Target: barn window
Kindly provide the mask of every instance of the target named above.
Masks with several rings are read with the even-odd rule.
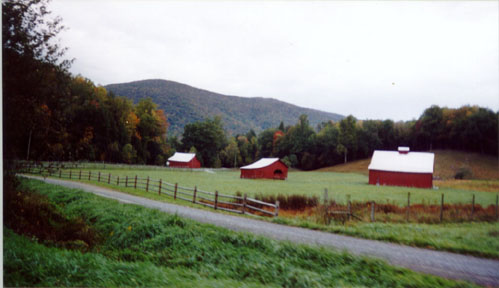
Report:
[[[274,176],[280,176],[284,173],[279,169],[278,169],[274,171]]]

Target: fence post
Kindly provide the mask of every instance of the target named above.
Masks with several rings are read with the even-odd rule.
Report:
[[[217,210],[218,202],[218,191],[215,191],[215,198],[214,209]]]
[[[347,219],[350,220],[351,216],[351,203],[350,196],[348,193],[347,198],[347,204],[348,214]]]
[[[146,192],[148,192],[149,182],[149,177],[148,175],[146,182]]]
[[[475,204],[475,194],[473,194],[472,197],[472,203],[471,212],[470,219],[473,219]]]
[[[82,171],[80,169],[79,174],[79,180],[81,180],[81,173]]]
[[[242,214],[245,214],[247,199],[247,195],[245,192],[243,199],[243,203]]]
[[[126,176],[125,183],[125,187],[129,186],[128,185],[128,176]]]
[[[373,201],[371,201],[371,222],[375,222],[375,202]]]
[[[193,196],[193,201],[191,202],[196,203],[196,196],[197,190],[197,186],[194,187]]]
[[[72,179],[72,170],[70,170],[69,177],[69,179]]]
[[[108,175],[108,184],[110,184],[111,174],[110,172]]]
[[[89,171],[88,181],[92,180],[91,179],[91,171]]]
[[[275,209],[275,213],[274,217],[277,217],[279,212],[279,201],[277,200],[275,204],[276,205]]]
[[[329,205],[327,205],[328,203],[328,190],[326,187],[324,190],[324,205],[327,206]]]
[[[159,183],[158,195],[161,195],[161,190],[162,182],[162,178],[161,180],[160,178]]]
[[[119,176],[117,176],[117,186],[119,186]]]
[[[444,193],[442,193],[441,200],[440,215],[440,221],[441,223],[443,219],[443,215],[444,201]]]
[[[499,194],[496,195],[496,200],[495,215],[497,221],[499,219],[498,215],[499,211],[498,207],[499,209]]]
[[[406,221],[409,222],[410,214],[410,192],[408,192],[408,196],[407,209],[406,214],[407,212],[406,219],[407,217]]]
[[[135,177],[134,187],[136,190],[137,184],[137,174]]]
[[[59,178],[62,178],[62,171],[60,168],[59,173]]]
[[[177,193],[178,183],[175,183],[174,192],[174,200],[176,200]]]
[[[101,174],[100,170],[98,173],[98,182],[100,182]]]

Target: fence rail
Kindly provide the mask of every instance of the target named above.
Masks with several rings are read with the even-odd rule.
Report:
[[[159,179],[141,178],[137,176],[120,176],[107,173],[77,170],[73,169],[63,170],[63,167],[46,167],[42,165],[31,165],[27,164],[16,167],[16,170],[23,173],[36,174],[52,177],[76,180],[96,181],[99,183],[104,183],[121,187],[140,189],[149,192],[157,193],[162,196],[167,196],[171,197],[175,200],[179,199],[188,202],[212,208],[216,210],[221,210],[233,213],[254,215],[261,216],[270,216],[277,217],[279,209],[279,200],[274,204],[250,198],[244,195],[244,197],[224,194],[220,194],[217,190],[213,193],[197,189],[197,186],[193,188],[181,186],[176,183],[169,183]],[[229,199],[228,201],[220,200],[220,198]]]

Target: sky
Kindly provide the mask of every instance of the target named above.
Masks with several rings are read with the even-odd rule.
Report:
[[[164,79],[227,95],[273,98],[300,106],[345,115],[353,115],[358,119],[390,119],[395,121],[416,119],[431,105],[453,108],[469,105],[477,105],[499,111],[499,1],[399,1],[348,2],[338,1],[183,1],[98,1],[54,0],[48,4],[54,15],[61,16],[67,29],[59,35],[61,44],[69,48],[66,57],[76,59],[70,71],[88,78],[97,84],[103,85],[149,79]]]

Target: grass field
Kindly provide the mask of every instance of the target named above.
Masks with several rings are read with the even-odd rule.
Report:
[[[329,287],[468,287],[473,285],[420,274],[404,269],[392,267],[379,260],[357,257],[327,249],[280,242],[199,223],[138,206],[125,204],[86,193],[32,180],[22,180],[22,189],[9,188],[4,191],[9,207],[5,217],[4,238],[4,285],[9,286],[162,286],[187,287]],[[63,238],[68,234],[80,236],[72,239]]]
[[[379,203],[390,203],[404,206],[407,202],[407,193],[411,192],[411,203],[439,204],[441,200],[441,194],[445,193],[445,203],[471,203],[473,193],[477,204],[486,206],[495,204],[497,192],[493,188],[499,185],[499,180],[485,182],[479,181],[480,185],[486,185],[491,192],[473,190],[475,185],[442,187],[438,189],[423,189],[403,187],[377,186],[367,184],[368,180],[367,176],[354,173],[342,173],[289,171],[287,180],[247,179],[240,179],[240,174],[238,170],[219,169],[215,170],[210,169],[200,170],[178,170],[165,168],[161,169],[141,168],[115,168],[111,165],[107,165],[105,169],[89,169],[94,175],[99,171],[106,174],[110,173],[115,176],[132,178],[136,176],[144,178],[149,177],[156,180],[162,179],[164,182],[177,183],[182,186],[191,187],[196,186],[200,189],[211,192],[218,191],[224,194],[234,195],[239,192],[253,197],[257,194],[270,195],[284,194],[289,196],[294,194],[323,197],[324,189],[328,189],[329,198],[339,203],[346,203],[347,195],[351,195],[351,201],[375,201]]]
[[[430,196],[437,204],[440,199],[440,192],[445,191],[446,202],[452,200],[457,201],[470,199],[472,194],[476,193],[476,201],[482,196],[486,197],[488,204],[494,203],[496,193],[486,192],[475,192],[467,190],[451,189],[430,190],[395,187],[378,187],[365,184],[366,177],[358,174],[311,172],[304,172],[294,171],[290,172],[289,179],[285,181],[239,179],[238,171],[226,170],[219,170],[207,172],[201,171],[163,169],[131,168],[110,169],[108,164],[106,173],[123,176],[127,175],[131,177],[137,174],[141,177],[161,177],[165,180],[173,182],[176,178],[183,186],[195,186],[210,191],[217,189],[221,192],[226,193],[221,187],[239,187],[238,191],[245,192],[252,196],[251,191],[257,190],[259,194],[268,189],[266,193],[276,193],[276,186],[280,189],[278,193],[297,193],[304,190],[298,187],[316,186],[316,195],[309,191],[309,195],[322,196],[322,186],[328,185],[330,193],[336,200],[338,196],[330,187],[344,186],[353,191],[367,191],[369,197],[359,194],[352,194],[352,199],[372,199],[376,196],[386,201],[386,197],[391,197],[390,203],[395,202],[398,196],[398,203],[402,205],[406,204],[407,191],[411,191],[411,203],[415,203],[418,199],[427,203]],[[365,238],[400,243],[408,245],[475,255],[499,259],[499,223],[495,222],[490,223],[482,222],[433,224],[429,225],[412,223],[371,223],[352,221],[345,224],[333,222],[329,225],[320,224],[315,214],[309,215],[289,215],[283,210],[280,217],[273,220],[279,223],[315,229]],[[140,196],[157,200],[192,206],[189,202],[182,201],[174,201],[171,197],[159,196],[153,192],[149,192],[100,183],[92,183]],[[195,208],[208,209],[195,204]],[[338,195],[344,197],[346,193]]]

